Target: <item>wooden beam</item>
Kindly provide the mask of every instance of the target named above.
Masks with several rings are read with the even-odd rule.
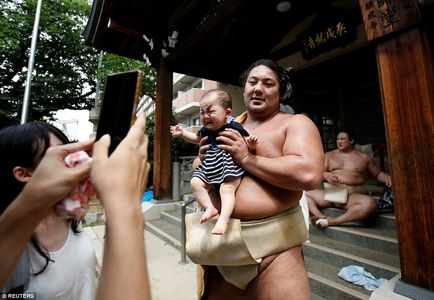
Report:
[[[182,58],[183,54],[184,55],[199,45],[201,45],[209,40],[209,39],[215,31],[221,30],[220,25],[225,23],[229,21],[232,17],[237,15],[242,9],[246,4],[251,4],[243,0],[234,0],[230,2],[231,10],[224,14],[215,17],[211,19],[211,21],[207,23],[188,37],[186,40],[179,42],[175,48],[171,51],[170,55],[165,58],[166,63],[169,65],[173,63]],[[181,31],[180,34],[184,34]]]
[[[434,216],[434,191],[433,187],[434,179],[434,131],[433,126],[434,104],[434,67],[431,48],[432,44],[426,31],[431,29],[420,26],[385,40],[377,45],[377,56],[387,137],[389,156],[391,163],[391,169],[394,195],[402,279],[406,283],[434,291]]]
[[[111,18],[110,17],[107,24],[107,28],[121,33],[125,34],[129,36],[138,37],[142,38],[142,33],[136,29],[134,28],[127,27],[118,22]]]
[[[172,191],[171,178],[172,174],[171,161],[171,142],[170,127],[172,116],[172,103],[173,73],[164,63],[160,63],[157,73],[156,104],[155,115],[154,155],[153,177],[154,200],[167,200],[172,198]]]

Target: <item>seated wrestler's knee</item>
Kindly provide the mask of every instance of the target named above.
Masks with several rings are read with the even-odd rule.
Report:
[[[369,196],[370,200],[367,205],[369,211],[373,213],[374,212],[376,211],[378,206],[376,200],[370,197]]]

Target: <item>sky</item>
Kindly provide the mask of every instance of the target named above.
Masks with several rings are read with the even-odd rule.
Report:
[[[83,141],[89,139],[93,131],[93,124],[89,120],[89,110],[72,110],[66,109],[57,111],[55,115],[55,120],[49,122],[51,123],[63,131],[67,135],[70,140],[74,140]]]

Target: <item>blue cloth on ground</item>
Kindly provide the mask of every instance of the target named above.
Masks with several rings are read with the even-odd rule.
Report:
[[[153,199],[153,191],[151,190],[147,191],[145,191],[142,197],[142,201],[141,202],[149,201]]]
[[[383,278],[377,279],[370,273],[365,271],[363,267],[352,265],[342,268],[338,274],[338,276],[342,279],[354,284],[361,286],[370,291],[372,291],[376,289],[388,281]]]

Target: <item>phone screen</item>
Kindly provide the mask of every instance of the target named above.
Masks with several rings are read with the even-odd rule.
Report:
[[[111,144],[109,150],[110,155],[127,134],[131,126],[134,122],[136,118],[136,110],[141,94],[143,72],[138,70],[134,71],[130,71],[108,75],[105,83],[96,137],[97,140],[101,138],[104,134],[109,134],[111,138]]]

